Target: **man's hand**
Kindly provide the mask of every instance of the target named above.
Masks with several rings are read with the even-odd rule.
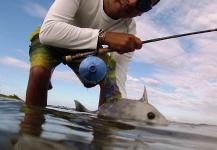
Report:
[[[142,41],[137,37],[131,34],[124,33],[112,32],[107,32],[105,38],[104,44],[107,44],[109,47],[110,48],[117,52],[117,53],[122,54],[135,51],[137,49],[141,49],[142,47]]]

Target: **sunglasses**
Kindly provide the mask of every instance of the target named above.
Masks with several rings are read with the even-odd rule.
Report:
[[[136,4],[137,9],[141,12],[146,12],[152,9],[152,7],[156,5],[160,0],[157,0],[152,6],[151,0],[138,0]]]

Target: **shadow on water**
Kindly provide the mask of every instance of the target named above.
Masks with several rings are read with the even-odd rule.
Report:
[[[46,108],[32,107],[28,107],[19,101],[13,101],[0,98],[0,150],[59,150],[95,150],[126,149],[141,150],[145,149],[148,150],[152,149],[156,150],[160,149],[175,150],[183,149],[188,150],[200,149],[209,150],[215,150],[217,139],[217,126],[183,124],[179,123],[172,123],[166,127],[160,126],[146,125],[136,122],[128,122],[113,120],[106,118],[97,118],[95,114],[81,113],[77,112],[72,109],[61,108],[59,107],[50,106]]]

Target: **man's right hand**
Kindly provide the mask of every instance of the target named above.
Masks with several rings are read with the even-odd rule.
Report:
[[[105,38],[104,44],[108,45],[110,49],[114,50],[115,51],[120,54],[122,54],[135,51],[137,49],[141,49],[142,47],[142,40],[137,37],[131,34],[124,33],[112,32],[107,32]]]

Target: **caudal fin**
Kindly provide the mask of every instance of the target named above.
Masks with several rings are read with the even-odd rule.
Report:
[[[85,108],[86,107],[82,105],[79,101],[75,100],[74,99],[75,104],[75,108],[76,106],[75,110],[81,112],[92,112],[90,111],[89,110]]]

